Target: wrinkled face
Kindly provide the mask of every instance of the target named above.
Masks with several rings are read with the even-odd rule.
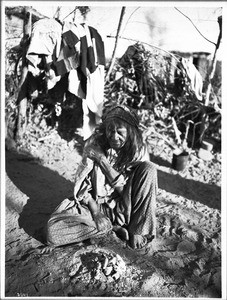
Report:
[[[106,136],[108,140],[110,147],[114,149],[114,150],[118,150],[122,148],[124,146],[127,139],[128,134],[127,133],[127,129],[125,125],[124,127],[124,124],[120,122],[116,122],[115,124],[114,120],[106,125]]]

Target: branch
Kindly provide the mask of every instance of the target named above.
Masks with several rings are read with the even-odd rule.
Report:
[[[175,6],[175,9],[179,12],[190,21],[195,28],[204,39],[216,46],[216,43],[213,42],[206,38],[199,30],[195,25],[191,19],[177,8]]]
[[[130,19],[135,12],[139,9],[141,8],[139,7],[137,7],[131,14],[127,20],[127,21],[123,30],[122,31],[122,35],[123,33],[124,32],[127,25]]]
[[[121,27],[126,8],[123,6],[121,10],[120,20],[119,21],[116,37],[115,44],[112,56],[111,63],[108,70],[105,80],[108,81],[109,79],[110,74],[112,70],[115,60],[116,50],[118,42]]]

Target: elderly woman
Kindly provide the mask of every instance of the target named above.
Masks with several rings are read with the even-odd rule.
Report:
[[[122,105],[117,105],[110,109],[104,114],[102,122],[91,137],[87,140],[84,149],[82,160],[76,171],[74,193],[73,199],[65,199],[56,209],[49,219],[47,226],[47,241],[49,245],[56,246],[80,242],[90,238],[105,236],[109,231],[113,230],[122,238],[126,240],[131,248],[135,249],[139,249],[144,247],[150,239],[154,238],[156,231],[156,220],[155,216],[157,183],[157,175],[155,167],[149,160],[149,156],[139,128],[139,121],[135,112],[131,109]]]

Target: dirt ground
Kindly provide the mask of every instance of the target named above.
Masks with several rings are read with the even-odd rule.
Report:
[[[39,136],[30,132],[27,144],[15,149],[12,142],[7,141],[5,182],[6,189],[5,228],[6,226],[5,245],[5,297],[70,297],[74,296],[93,297],[150,297],[161,298],[168,297],[187,298],[191,297],[212,298],[218,298],[222,297],[221,283],[221,153],[214,153],[212,161],[204,161],[197,157],[196,151],[190,154],[188,165],[184,171],[178,172],[172,169],[171,165],[172,157],[172,149],[159,140],[150,145],[151,155],[151,160],[156,164],[158,171],[159,190],[157,200],[157,239],[151,242],[151,247],[142,252],[132,250],[112,232],[106,238],[78,245],[73,245],[57,248],[50,253],[44,253],[43,246],[44,237],[42,230],[50,214],[61,201],[71,195],[73,190],[74,173],[81,156],[82,140],[79,135],[70,142],[63,140],[56,131],[52,130],[45,136]],[[112,271],[108,275],[104,265],[104,260],[109,262]]]

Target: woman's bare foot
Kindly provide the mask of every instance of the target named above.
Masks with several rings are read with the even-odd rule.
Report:
[[[120,239],[128,241],[129,239],[129,234],[127,230],[127,229],[124,228],[120,226],[115,226],[114,225],[113,230]]]
[[[131,248],[136,249],[140,249],[144,247],[147,243],[147,238],[141,235],[130,235],[130,241],[129,239],[130,246]]]

